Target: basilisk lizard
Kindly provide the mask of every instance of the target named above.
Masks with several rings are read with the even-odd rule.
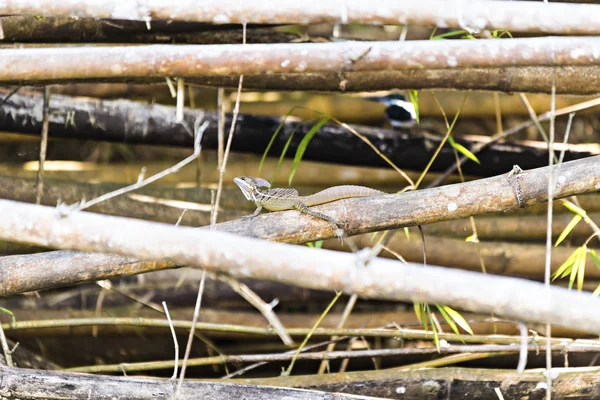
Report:
[[[263,208],[270,211],[297,210],[303,213],[326,221],[330,223],[334,230],[336,235],[341,238],[343,231],[338,225],[335,219],[327,215],[310,209],[309,207],[348,198],[368,197],[387,194],[378,190],[366,187],[350,185],[336,186],[329,188],[308,196],[300,196],[297,190],[292,188],[276,188],[270,189],[270,183],[264,179],[241,176],[233,179],[234,181],[241,190],[247,200],[254,202],[257,207],[254,213],[243,218],[249,218],[257,216]]]

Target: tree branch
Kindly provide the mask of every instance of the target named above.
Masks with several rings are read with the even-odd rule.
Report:
[[[297,90],[327,92],[355,92],[388,90],[393,87],[400,90],[419,89],[486,90],[506,92],[550,93],[552,70],[556,71],[557,94],[590,95],[600,93],[600,70],[596,67],[550,67],[539,66],[533,67],[477,68],[385,71],[376,71],[329,73],[288,73],[269,75],[245,76],[245,89],[262,90],[291,91]],[[189,83],[205,86],[223,87],[233,89],[237,82],[237,76],[211,76],[190,78]]]
[[[331,216],[338,221],[345,223],[345,232],[350,235],[457,219],[494,212],[506,212],[547,201],[547,189],[544,184],[548,177],[548,167],[543,167],[514,175],[506,174],[464,183],[398,194],[366,198],[347,199],[313,207],[314,210]],[[304,216],[294,210],[260,215],[250,220],[238,219],[220,224],[218,229],[244,236],[295,243],[303,243],[335,236],[327,222]],[[600,155],[566,163],[554,168],[560,172],[555,199],[600,190]]]
[[[154,0],[124,1],[114,0],[97,3],[82,1],[71,1],[67,3],[59,3],[52,1],[19,0],[10,2],[0,8],[0,14],[28,14],[59,17],[123,19],[146,21],[158,19],[217,23],[305,24],[322,22],[353,24],[400,24],[459,27],[472,30],[483,30],[504,29],[516,32],[592,35],[600,33],[600,28],[597,23],[600,18],[600,6],[552,3],[546,4],[531,2],[500,2],[484,1],[448,4],[445,0],[424,0],[417,2],[409,0],[399,0],[391,3],[377,4],[356,0],[321,2],[315,0],[299,3],[293,0],[282,0],[276,3],[267,3],[260,1],[206,1],[200,4],[192,0],[181,0],[175,3],[167,0]]]
[[[549,323],[595,333],[600,332],[600,310],[595,299],[588,295],[557,288],[548,289],[537,283],[514,279],[412,264],[399,267],[397,263],[381,259],[372,260],[366,268],[355,255],[255,240],[212,230],[187,228],[79,212],[63,217],[53,208],[0,200],[0,237],[6,240],[24,242],[57,248],[116,253],[144,260],[163,259],[179,264],[202,268],[211,273],[224,273],[237,278],[252,278],[276,281],[314,289],[338,290],[368,298],[445,304],[468,311],[492,313],[521,321]],[[512,176],[521,195],[516,196],[506,176],[475,182],[487,186],[483,193],[470,183],[422,191],[439,195],[436,204],[427,203],[431,208],[458,219],[471,204],[470,212],[488,212],[493,208],[515,208],[544,200],[548,168],[543,168]],[[600,156],[563,164],[559,173],[557,196],[571,195],[573,191],[597,190],[600,185]],[[378,208],[360,207],[383,220],[387,210],[403,210],[419,192],[377,197]],[[419,219],[430,219],[421,204],[411,208]],[[394,226],[404,224],[392,216]],[[355,205],[366,199],[354,199]],[[256,221],[247,221],[252,226]]]
[[[42,81],[51,81],[56,83],[81,79],[128,79],[147,78],[249,75],[292,73],[314,73],[358,71],[377,71],[544,66],[599,66],[600,38],[592,37],[575,38],[571,37],[544,37],[535,38],[503,40],[491,39],[469,40],[423,40],[396,42],[390,41],[314,43],[227,45],[161,45],[129,46],[5,49],[0,50],[0,82],[27,85]]]
[[[192,147],[193,139],[183,126],[174,121],[175,108],[161,105],[148,105],[125,100],[105,101],[52,95],[51,107],[54,112],[50,127],[50,137],[56,137],[163,145],[170,145]],[[354,127],[398,167],[422,171],[442,138],[437,133],[421,128],[405,131],[359,126]],[[336,124],[325,124],[306,149],[303,159],[369,166],[390,166],[361,140],[344,128]],[[547,161],[547,147],[512,143],[509,147],[505,144],[492,144],[478,155],[481,165],[467,163],[462,171],[467,174],[490,176],[506,172],[515,164],[519,164],[524,170],[544,166]],[[39,134],[42,96],[14,94],[0,109],[0,129],[12,132]],[[232,151],[262,154],[282,121],[280,117],[241,115],[238,121]],[[292,158],[304,136],[313,125],[295,121],[286,121],[271,148],[271,154],[279,155],[283,149],[289,146],[287,153]],[[201,114],[210,123],[201,142],[204,148],[214,149],[218,147],[217,113],[185,109],[184,120],[191,127]],[[442,171],[456,163],[452,146],[446,145],[441,151],[432,167],[432,171]],[[596,154],[587,147],[567,146],[565,161]],[[470,137],[469,140],[457,138],[457,142],[469,149],[489,141],[487,137]],[[231,126],[231,115],[227,115],[226,130]],[[294,131],[294,138],[287,144]]]

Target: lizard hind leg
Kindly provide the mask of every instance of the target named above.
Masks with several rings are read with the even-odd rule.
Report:
[[[341,240],[344,234],[344,230],[339,227],[335,219],[327,215],[310,209],[303,203],[298,203],[294,205],[294,209],[295,209],[305,214],[327,221],[332,227],[334,231],[336,236]]]

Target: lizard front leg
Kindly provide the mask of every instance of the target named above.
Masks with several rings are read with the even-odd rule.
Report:
[[[252,218],[258,215],[261,211],[263,207],[259,204],[253,214],[248,215],[240,217],[243,218]]]
[[[339,228],[339,227],[335,219],[329,216],[319,212],[309,209],[304,203],[300,202],[295,204],[293,208],[305,214],[324,220],[330,223],[330,224],[334,230],[336,236],[341,239],[344,233],[343,229]]]

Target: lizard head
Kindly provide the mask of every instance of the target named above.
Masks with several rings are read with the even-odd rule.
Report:
[[[270,183],[262,178],[255,178],[242,176],[234,178],[234,181],[240,189],[244,195],[247,200],[253,201],[255,200],[254,196],[258,188],[270,188]]]

